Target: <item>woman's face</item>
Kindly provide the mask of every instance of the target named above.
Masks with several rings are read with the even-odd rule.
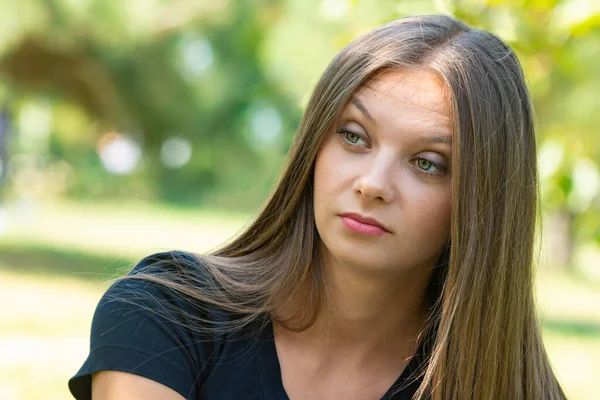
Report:
[[[314,204],[316,225],[322,242],[323,259],[351,265],[368,271],[405,272],[434,266],[449,241],[451,209],[451,148],[452,128],[445,88],[440,78],[430,70],[396,69],[384,73],[358,91],[339,117],[334,130],[325,138],[316,159],[314,179]]]

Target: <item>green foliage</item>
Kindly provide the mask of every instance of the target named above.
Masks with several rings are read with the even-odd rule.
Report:
[[[278,174],[312,87],[333,55],[354,37],[380,23],[409,14],[448,12],[475,26],[495,32],[510,43],[520,55],[533,96],[540,135],[543,204],[547,213],[565,213],[572,216],[576,242],[600,241],[599,232],[585,221],[600,220],[600,188],[599,183],[600,142],[596,137],[600,108],[596,98],[600,88],[600,7],[589,1],[563,0],[449,0],[440,2],[427,0],[387,0],[376,2],[364,0],[235,0],[220,2],[188,0],[139,0],[128,2],[113,0],[22,0],[0,0],[0,103],[12,111],[14,132],[11,143],[11,179],[4,191],[13,197],[44,196],[131,198],[254,210],[265,198]],[[109,174],[99,155],[107,143],[122,136],[140,145],[141,159],[125,173]],[[18,182],[35,175],[43,189],[24,189]],[[174,138],[170,150],[177,150],[165,161],[165,143]],[[46,115],[46,127],[25,122]]]
[[[29,3],[48,18],[37,21],[33,33],[23,28],[0,55],[2,86],[9,88],[3,102],[8,102],[16,119],[23,115],[22,99],[27,103],[42,103],[51,117],[45,129],[44,150],[24,154],[39,166],[40,174],[54,162],[63,161],[72,169],[64,195],[81,197],[98,196],[154,199],[195,204],[228,192],[239,185],[254,181],[259,189],[238,197],[228,205],[254,209],[265,196],[265,181],[272,182],[278,171],[272,164],[280,165],[299,119],[299,109],[266,75],[259,49],[271,21],[263,15],[268,2],[240,1],[223,6],[212,6],[189,1],[172,2],[138,1],[135,6],[116,1],[48,1]],[[111,131],[135,140],[144,152],[136,168],[125,174],[113,175],[106,172],[98,155]],[[173,137],[184,140],[192,149],[191,157],[182,167],[170,168],[160,159],[165,141]],[[256,137],[248,134],[253,115],[265,110],[270,115],[274,138],[258,143]],[[18,158],[22,146],[30,141],[26,132],[13,142],[13,158]],[[256,172],[253,177],[248,173],[238,177],[226,171],[230,169]],[[26,131],[15,121],[20,133]],[[19,178],[16,170],[13,179]]]

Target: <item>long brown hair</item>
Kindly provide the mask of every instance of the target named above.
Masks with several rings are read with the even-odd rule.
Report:
[[[533,289],[533,257],[538,195],[535,134],[529,97],[520,65],[513,51],[501,40],[489,32],[473,29],[451,17],[437,15],[404,18],[381,26],[354,40],[334,58],[317,84],[300,125],[280,181],[262,211],[243,233],[219,250],[208,255],[197,255],[203,272],[185,265],[166,274],[140,274],[134,277],[155,281],[200,302],[234,312],[239,317],[222,326],[198,327],[206,331],[235,330],[267,314],[292,329],[303,330],[315,321],[323,290],[318,251],[319,237],[314,223],[312,179],[315,159],[324,135],[330,132],[339,113],[357,90],[383,71],[393,68],[427,68],[437,73],[446,84],[454,121],[452,177],[453,203],[450,242],[434,273],[440,287],[434,295],[426,336],[431,342],[431,350],[417,398],[446,399],[564,399],[546,354],[535,313]],[[300,297],[304,303],[294,314],[282,314],[281,310]]]

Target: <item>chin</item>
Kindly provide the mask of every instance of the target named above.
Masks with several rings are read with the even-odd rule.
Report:
[[[359,269],[365,272],[376,271],[380,272],[387,271],[392,272],[398,269],[398,262],[385,257],[386,251],[366,245],[361,249],[358,249],[356,244],[346,243],[337,243],[327,247],[323,246],[322,250],[324,254],[331,258],[334,263],[350,267],[354,269]]]

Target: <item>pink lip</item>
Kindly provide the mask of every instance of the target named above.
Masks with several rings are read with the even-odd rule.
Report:
[[[346,213],[340,215],[343,223],[346,227],[355,232],[367,235],[372,235],[377,236],[389,233],[377,220],[357,214],[353,213]]]

